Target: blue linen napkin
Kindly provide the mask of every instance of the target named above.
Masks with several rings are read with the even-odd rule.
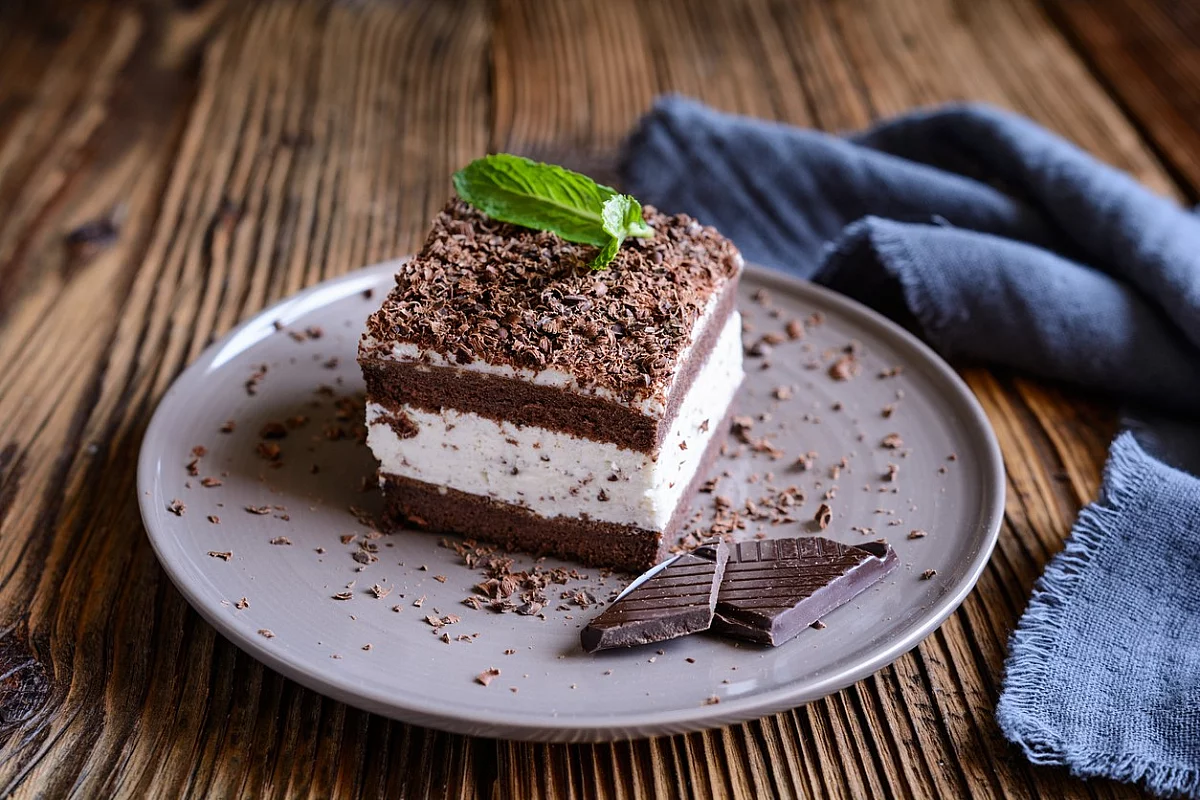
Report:
[[[1155,793],[1200,796],[1200,478],[1200,338],[1200,219],[1028,120],[982,105],[956,105],[897,118],[857,135],[841,137],[717,113],[685,98],[665,98],[643,119],[626,144],[622,167],[625,188],[645,203],[691,214],[733,238],[748,259],[819,281],[905,323],[946,356],[1002,364],[1080,384],[1155,411],[1131,419],[1112,444],[1099,500],[1081,512],[1065,549],[1049,563],[1012,638],[997,718],[1002,730],[1036,763],[1067,765],[1075,774],[1141,782]]]

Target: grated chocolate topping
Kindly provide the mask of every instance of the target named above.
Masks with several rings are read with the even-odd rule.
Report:
[[[402,266],[383,306],[369,318],[359,358],[386,357],[396,343],[407,343],[461,365],[476,361],[534,371],[553,369],[570,374],[581,387],[606,390],[627,401],[651,396],[668,385],[708,303],[738,275],[743,259],[730,241],[685,215],[667,216],[647,205],[644,218],[657,234],[649,239],[628,239],[606,271],[594,271],[588,267],[596,248],[563,241],[557,235],[498,222],[456,199],[439,214],[420,254]]]

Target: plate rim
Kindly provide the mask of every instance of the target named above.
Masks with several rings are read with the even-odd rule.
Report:
[[[983,477],[980,502],[981,542],[961,578],[946,588],[913,629],[870,658],[797,689],[792,683],[713,705],[652,711],[617,718],[598,715],[529,717],[500,710],[477,716],[441,711],[432,697],[422,704],[420,694],[387,695],[333,680],[328,673],[285,658],[286,651],[232,624],[174,562],[154,526],[158,455],[148,444],[160,439],[171,399],[188,376],[208,370],[229,345],[256,327],[309,311],[313,298],[339,288],[339,298],[376,286],[382,276],[393,274],[406,257],[373,264],[321,282],[263,308],[212,343],[174,379],[157,405],[141,442],[137,466],[137,495],[144,528],[158,563],[192,608],[222,636],[265,665],[305,687],[350,706],[398,720],[465,735],[490,736],[523,741],[606,741],[664,735],[728,725],[799,707],[857,683],[897,660],[937,630],[975,588],[994,551],[1002,525],[1006,492],[1006,475],[999,443],[978,399],[956,371],[925,343],[898,324],[851,298],[777,270],[747,263],[746,272],[760,282],[819,301],[917,354],[953,390],[967,425],[980,440],[984,457],[979,466]]]

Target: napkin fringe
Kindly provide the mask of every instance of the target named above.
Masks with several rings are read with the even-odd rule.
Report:
[[[1115,757],[1111,754],[1074,751],[1052,730],[1036,722],[1044,716],[1036,707],[1049,665],[1054,661],[1063,634],[1062,609],[1076,590],[1075,585],[1108,537],[1108,531],[1129,505],[1135,502],[1148,475],[1147,457],[1131,432],[1125,431],[1114,439],[1105,469],[1099,501],[1082,509],[1063,551],[1051,560],[1035,588],[1021,621],[1011,637],[1009,654],[1005,664],[1005,689],[997,705],[996,719],[1004,735],[1019,746],[1033,764],[1067,766],[1073,774],[1083,777],[1106,777],[1129,782],[1140,782],[1153,791],[1166,795],[1200,795],[1200,770],[1161,765],[1136,756]]]

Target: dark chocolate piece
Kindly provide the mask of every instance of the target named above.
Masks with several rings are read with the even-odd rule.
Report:
[[[659,642],[708,629],[712,622],[718,592],[729,553],[729,547],[721,541],[702,545],[689,553],[681,554],[655,567],[641,576],[622,592],[609,608],[589,623],[581,632],[581,643],[587,652]]]
[[[719,595],[712,626],[713,631],[756,642],[776,646],[788,641],[812,624],[870,587],[895,568],[898,560],[894,552],[883,540],[850,547],[822,537],[795,538],[741,542],[732,546]]]

